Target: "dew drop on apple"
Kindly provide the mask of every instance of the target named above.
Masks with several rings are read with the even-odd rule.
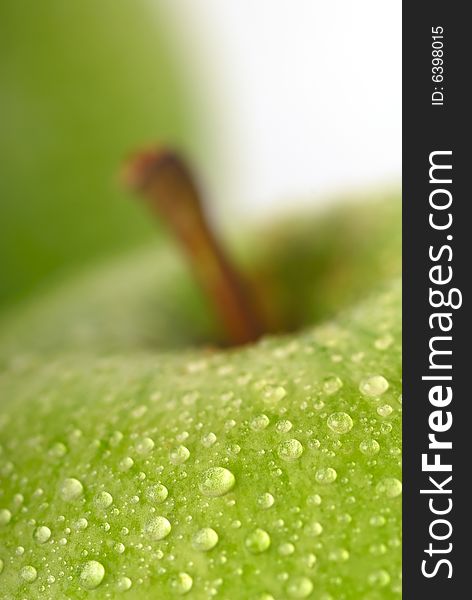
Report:
[[[120,431],[114,431],[110,437],[109,442],[112,447],[116,447],[120,444],[124,437],[123,433]]]
[[[321,535],[323,531],[323,526],[318,521],[314,521],[307,524],[304,529],[305,534],[306,534],[311,537],[317,537]]]
[[[160,483],[158,483],[148,487],[145,493],[146,497],[150,502],[154,503],[159,504],[163,502],[167,499],[168,495],[168,491],[167,487]]]
[[[113,548],[117,554],[122,554],[125,552],[126,548],[124,544],[120,542],[118,542],[114,544]]]
[[[373,515],[369,520],[370,525],[374,527],[381,527],[385,525],[386,524],[386,520],[384,516],[382,515]]]
[[[132,587],[132,581],[129,577],[123,576],[118,579],[117,583],[117,587],[118,591],[122,592],[127,591]]]
[[[119,465],[119,469],[122,471],[127,471],[133,467],[134,463],[133,459],[131,457],[127,456],[120,461]]]
[[[94,499],[94,503],[97,508],[102,509],[108,508],[113,502],[113,498],[111,494],[105,491],[102,491],[97,494]]]
[[[289,580],[287,587],[287,594],[289,598],[297,599],[301,599],[308,598],[312,592],[314,588],[312,581],[306,577],[295,577]]]
[[[171,524],[168,519],[163,516],[158,516],[153,518],[146,524],[145,529],[145,533],[152,539],[158,541],[163,539],[168,536],[171,531]]]
[[[192,589],[193,583],[193,579],[189,574],[185,572],[181,572],[171,579],[170,586],[172,591],[180,595],[184,595],[188,593]]]
[[[11,512],[9,509],[3,508],[4,509],[0,509],[0,526],[6,526],[4,525],[10,524],[9,523],[11,519]]]
[[[330,415],[327,420],[327,424],[330,429],[335,433],[340,434],[344,434],[348,432],[352,429],[353,425],[353,421],[350,415],[344,412],[335,412]]]
[[[208,527],[201,529],[195,533],[192,539],[192,545],[196,550],[204,552],[208,551],[212,549],[217,545],[219,538],[217,532],[213,529]]]
[[[180,465],[187,461],[190,456],[190,452],[186,446],[180,445],[170,451],[169,456],[170,462],[175,465]]]
[[[42,525],[43,526],[39,526],[34,530],[33,535],[34,540],[39,544],[43,544],[45,543],[50,539],[51,535],[51,531],[49,527]]]
[[[58,443],[53,444],[49,450],[48,454],[52,457],[55,458],[60,458],[64,457],[67,453],[67,447],[62,443],[60,442],[56,442]]]
[[[382,588],[388,585],[391,579],[389,573],[383,569],[379,569],[369,574],[368,579],[368,583],[373,587],[378,588]]]
[[[88,525],[88,522],[86,518],[84,517],[82,517],[76,520],[74,524],[74,528],[78,531],[84,530],[87,529]]]
[[[377,454],[380,450],[380,444],[375,439],[371,438],[366,438],[359,443],[359,448],[362,453],[367,456],[373,456]]]
[[[387,549],[386,545],[382,543],[377,543],[379,544],[373,544],[369,547],[369,551],[373,556],[377,556],[377,557],[385,555],[387,553]]]
[[[379,482],[376,487],[376,491],[380,494],[388,498],[394,498],[399,496],[402,492],[402,483],[397,479],[392,477],[388,477]]]
[[[30,565],[25,565],[27,566],[22,567],[19,573],[20,577],[24,582],[28,583],[32,583],[36,580],[37,576],[37,572],[36,568]]]
[[[274,505],[275,501],[274,497],[271,493],[267,492],[262,494],[257,498],[257,504],[259,508],[266,510],[270,508]]]
[[[342,381],[339,377],[335,376],[331,376],[324,379],[322,386],[323,391],[328,395],[332,395],[341,389],[343,385]]]
[[[350,559],[348,558],[350,557],[349,553],[346,549],[342,548],[338,548],[330,551],[328,555],[328,559],[333,562],[340,563],[345,562]]]
[[[201,442],[204,447],[209,448],[214,445],[214,444],[217,440],[217,437],[212,431],[201,438]]]
[[[288,542],[287,543],[283,543],[279,546],[278,551],[281,556],[288,556],[292,555],[295,551],[295,547],[292,543]]]
[[[266,414],[262,414],[253,418],[250,423],[250,427],[255,431],[261,431],[267,428],[270,423],[270,421]]]
[[[102,582],[104,578],[105,574],[105,570],[102,564],[95,560],[90,560],[85,563],[82,568],[80,572],[79,578],[79,582],[82,587],[87,590],[93,590],[97,588]]]
[[[232,472],[223,467],[212,467],[203,472],[200,477],[199,488],[200,491],[204,496],[215,497],[221,496],[229,492],[235,486],[235,478]]]
[[[318,494],[314,494],[307,497],[307,505],[310,506],[320,506],[322,502],[322,497]]]
[[[382,417],[386,417],[390,416],[393,411],[393,407],[388,404],[384,404],[386,405],[379,406],[377,409],[377,413]]]
[[[264,402],[271,403],[277,403],[281,400],[287,395],[287,391],[283,386],[271,385],[265,385],[262,391],[262,398]]]
[[[389,384],[386,378],[380,375],[376,375],[368,378],[361,381],[359,388],[360,392],[366,397],[377,398],[387,391]]]
[[[143,455],[149,454],[154,448],[155,444],[153,440],[149,437],[145,437],[143,438],[137,442],[135,447],[138,454]]]
[[[280,443],[278,447],[278,455],[281,459],[285,461],[290,462],[294,461],[300,458],[304,450],[302,444],[298,440],[293,438],[293,439],[286,440]]]
[[[285,419],[282,419],[277,422],[276,427],[276,431],[281,434],[286,433],[287,433],[292,429],[293,425],[289,420]]]
[[[261,553],[265,551],[269,548],[271,543],[271,539],[268,533],[264,529],[257,528],[246,537],[245,544],[246,548],[253,554],[257,554]]]
[[[74,478],[66,478],[62,483],[60,487],[60,494],[63,500],[69,502],[79,499],[83,495],[84,489],[82,483],[78,479]]]
[[[315,478],[318,483],[323,484],[329,484],[335,481],[337,477],[337,473],[335,469],[331,467],[320,467],[315,474]]]

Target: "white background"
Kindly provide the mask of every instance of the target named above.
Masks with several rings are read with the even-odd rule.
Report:
[[[222,163],[214,167],[204,163],[204,175],[213,195],[224,195],[233,212],[256,217],[297,202],[313,203],[340,191],[399,182],[401,175],[401,2],[397,0],[169,0],[163,0],[177,32],[177,44],[185,61],[190,63],[188,87],[201,102],[196,102],[197,118],[203,119],[206,111],[205,126],[209,135],[217,140]]]

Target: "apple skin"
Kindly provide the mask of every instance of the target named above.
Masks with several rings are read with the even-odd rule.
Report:
[[[42,356],[78,352],[90,355],[158,350],[177,350],[184,348],[213,345],[224,338],[207,303],[190,272],[184,258],[167,239],[158,237],[154,242],[74,274],[63,283],[19,306],[0,317],[0,366],[8,366],[13,357],[38,354]],[[401,272],[401,206],[398,193],[378,192],[375,199],[368,195],[358,202],[352,200],[322,214],[288,217],[267,227],[247,232],[243,239],[239,232],[228,236],[231,253],[251,281],[270,320],[270,331],[297,329],[333,318],[342,308],[351,306]]]
[[[317,600],[373,600],[401,598],[401,391],[400,284],[394,281],[331,321],[289,336],[269,337],[252,346],[233,351],[181,351],[177,353],[132,350],[95,356],[75,351],[46,359],[39,354],[11,361],[0,379],[2,406],[0,417],[1,484],[0,489],[0,584],[4,600],[19,598],[177,598],[239,600],[310,598]]]

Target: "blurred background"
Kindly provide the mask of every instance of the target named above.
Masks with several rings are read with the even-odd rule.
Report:
[[[183,150],[195,165],[212,201],[214,216],[224,224],[270,218],[274,212],[325,202],[341,191],[399,182],[401,170],[401,5],[399,1],[350,0],[277,0],[48,0],[44,4],[23,0],[2,0],[0,7],[0,306],[13,305],[85,263],[149,241],[159,228],[117,183],[118,168],[129,151],[160,139]]]

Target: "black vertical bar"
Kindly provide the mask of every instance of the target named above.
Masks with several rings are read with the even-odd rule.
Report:
[[[469,305],[472,262],[470,220],[472,197],[467,181],[472,171],[469,141],[472,128],[468,92],[470,88],[472,27],[466,15],[467,3],[430,0],[403,3],[403,238],[404,289],[403,296],[404,445],[403,544],[404,598],[415,600],[422,598],[453,600],[472,597],[469,584],[472,573],[470,546],[472,514],[471,486],[472,480],[472,346],[469,340],[472,334]],[[430,288],[443,291],[446,296],[454,288],[462,293],[463,303],[460,308],[432,307],[429,298]],[[453,396],[449,406],[433,406],[429,399],[430,388],[440,384],[451,387]],[[433,347],[452,350],[452,355],[438,355],[436,362],[452,369],[430,369],[430,339],[435,336],[451,336],[453,340],[435,340]],[[441,463],[452,465],[452,472],[427,472],[422,469],[422,456],[426,452],[430,464],[439,453]],[[452,151],[450,155],[435,155],[434,161],[453,168],[433,171],[432,178],[444,181],[429,182],[430,154],[436,151]],[[428,450],[429,434],[435,434],[438,440],[453,442],[452,449]],[[451,494],[422,494],[419,490],[435,490],[430,475],[440,485],[452,474],[452,482],[443,485]],[[449,313],[453,324],[450,332],[441,331],[434,313]],[[436,433],[429,422],[430,414],[438,410],[442,413],[432,418],[435,426],[452,417],[452,427],[441,433]],[[430,281],[430,268],[439,266],[431,276],[443,279],[452,272],[450,283],[435,284]],[[429,223],[430,213],[435,224],[446,224],[449,213],[453,219],[450,229],[436,229]],[[430,194],[434,204],[446,204],[450,194],[452,201],[450,208],[442,210],[431,208]],[[422,376],[452,376],[452,381],[422,380]],[[445,510],[450,507],[450,512],[440,515],[433,514],[432,509]],[[448,537],[449,525],[436,519],[448,521],[453,529]],[[461,295],[453,292],[455,304]],[[431,532],[444,540],[435,540]],[[444,318],[441,323],[445,327],[448,319]],[[452,183],[443,183],[451,177]]]

